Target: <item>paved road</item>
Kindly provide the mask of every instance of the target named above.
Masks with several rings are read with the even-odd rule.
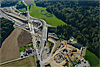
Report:
[[[42,19],[34,18],[34,17],[30,16],[29,12],[28,7],[27,7],[27,12],[28,12],[28,18],[30,18],[30,17],[34,19],[36,19],[39,20],[43,22],[44,26],[43,26],[42,40],[41,40],[41,44],[42,46],[41,47],[40,57],[44,47],[44,44],[47,37],[46,35],[47,35],[47,27],[46,27],[46,21]],[[27,4],[24,2],[24,0],[23,1],[24,3],[27,6]],[[32,29],[35,29],[32,27]],[[35,31],[33,30],[33,31]],[[34,33],[33,34],[34,34]]]
[[[3,17],[10,20],[14,22],[11,18],[7,17],[9,16],[5,14],[0,10],[0,17]]]
[[[55,47],[56,43],[55,41],[50,38],[48,40],[53,43],[54,43],[54,45],[50,54],[48,58],[44,61],[43,60],[44,63],[48,61],[51,57]]]
[[[26,27],[28,27],[28,25],[24,23],[20,23],[20,21],[19,20],[9,16],[4,13],[0,10],[0,16],[12,21],[12,23],[13,21],[15,25],[18,26],[23,29],[26,30]],[[28,31],[28,30],[27,29],[27,31]]]
[[[27,5],[24,1],[24,0],[23,1],[23,2],[25,5],[26,7]]]
[[[25,58],[32,56],[35,56],[37,54],[35,53],[31,53],[33,54],[29,54],[28,56],[21,58],[19,58],[12,60],[1,63],[0,64],[0,65],[4,64],[15,61]],[[35,57],[35,59],[36,59],[36,58]]]
[[[38,50],[36,48],[36,40],[35,42],[36,37],[34,35],[35,35],[33,24],[31,25],[33,26],[30,26],[31,31],[30,29],[31,33],[31,36],[32,34],[34,36],[33,39],[32,38],[34,48],[36,49],[37,57],[40,61],[40,55],[39,57]],[[28,20],[30,20],[30,17],[31,17],[34,18],[31,16],[30,16],[29,12],[28,7],[27,8],[27,10],[28,14],[27,12],[28,16]],[[27,6],[24,0],[23,1],[23,3]]]
[[[44,46],[45,42],[47,39],[47,27],[43,27],[42,34],[42,39],[40,44],[41,46],[40,52],[40,56],[41,56]]]
[[[14,6],[12,8],[17,11],[19,12],[21,11],[17,10]]]
[[[24,21],[27,21],[27,18],[20,14],[18,16],[18,13],[12,13],[4,12],[9,15],[17,18]]]
[[[28,11],[27,15],[28,13],[28,19],[33,18],[34,19],[38,19],[36,18],[35,18],[31,16],[30,16],[29,12],[28,7],[27,8],[27,13]],[[27,6],[24,0],[23,1],[23,3]]]
[[[22,24],[18,22],[17,22],[7,15],[5,14],[0,10],[0,17],[4,17],[14,22],[15,24],[16,25],[24,29],[26,28],[24,27],[29,27],[25,25],[27,24]],[[21,59],[22,58],[18,58],[18,59],[13,60],[2,63],[0,64],[2,64],[14,61]],[[38,59],[42,60],[41,59],[40,56],[38,54],[38,50],[36,48],[36,51]],[[35,34],[34,31],[34,27],[32,25],[32,30],[33,36]],[[32,55],[33,54],[29,55],[32,56]],[[35,38],[34,37],[34,39],[35,39]]]
[[[22,59],[23,58],[16,58],[18,59],[11,60],[6,62],[0,63],[0,65],[4,64],[15,61]]]
[[[45,20],[32,17],[31,15],[30,17],[29,11],[27,6],[28,18],[30,21],[30,18],[41,21],[42,23],[43,21],[43,28],[42,33],[42,37],[40,45],[41,46],[39,51],[39,49],[36,48],[38,47],[35,47],[36,49],[37,56],[40,61],[40,63],[41,67],[44,67],[44,61],[41,60],[41,56],[44,48],[44,45],[47,39],[47,32],[48,28]],[[54,45],[50,55],[49,56],[45,61],[45,62],[49,60],[52,55],[53,49],[54,51],[55,43],[55,42],[51,40],[50,41],[54,43]],[[29,26],[31,27],[30,30],[32,27],[32,31],[34,31],[34,27],[32,26],[33,27]],[[32,35],[36,34],[34,33],[36,32],[32,32]],[[23,1],[25,5],[26,4],[27,5],[24,1],[24,0]],[[34,38],[35,39],[34,37],[33,42],[35,42]],[[40,52],[40,56],[39,54]],[[36,46],[36,43],[35,44]]]
[[[43,25],[42,36],[41,43],[41,47],[40,51],[37,49],[36,50],[37,56],[40,61],[41,66],[43,66],[43,63],[45,62],[41,62],[41,56],[44,46],[45,42],[47,38],[47,26],[46,21],[42,19],[38,19],[39,20],[42,22],[43,22],[44,26]],[[15,25],[16,25],[24,29],[26,28],[24,27],[29,27],[25,25],[27,24],[22,24],[18,22],[17,22],[11,18],[7,16],[7,15],[3,13],[2,15],[0,11],[0,15],[8,19],[9,19],[15,23]],[[32,35],[34,35],[35,34],[33,25],[31,26],[32,28],[31,27],[32,30]],[[50,55],[49,56],[46,61],[48,61],[50,58],[52,54],[53,50],[52,50]],[[32,17],[29,15],[28,15],[30,19],[30,17],[32,18],[33,18],[35,17]],[[29,10],[28,12],[27,10],[28,14],[29,14]],[[36,42],[34,39],[36,38],[32,39]],[[38,18],[36,18],[34,19],[36,19]],[[33,43],[34,43],[34,42],[33,41]],[[36,43],[35,42],[35,44],[36,44]],[[40,56],[39,54],[40,53]]]
[[[44,46],[45,42],[47,38],[47,31],[46,22],[44,20],[40,19],[43,23],[44,24],[42,32],[42,37],[40,45],[41,45],[41,49],[39,51],[36,47],[36,50],[37,56],[40,61],[40,63],[41,67],[45,67],[43,65],[43,63],[41,63],[41,56]],[[32,31],[34,31],[34,27],[32,25]],[[35,32],[32,32],[33,35]],[[40,52],[40,56],[39,54]],[[30,17],[29,16],[29,18],[30,18]]]

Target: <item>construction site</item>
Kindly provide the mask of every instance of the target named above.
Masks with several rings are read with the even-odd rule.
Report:
[[[73,41],[69,40],[68,41],[63,40],[60,44],[59,47],[54,52],[53,56],[51,57],[51,59],[47,62],[50,63],[53,66],[63,67],[63,66],[66,66],[67,67],[67,66],[75,66],[81,64],[81,60],[82,62],[87,62],[87,63],[84,63],[84,66],[89,66],[89,64],[88,61],[87,61],[82,57],[85,56],[85,52],[86,52],[86,47],[83,47],[82,45],[79,47],[80,44],[77,45],[77,46],[73,46],[71,45],[72,43],[74,44],[76,44],[76,43],[73,43]],[[83,61],[83,59],[85,60]],[[51,61],[53,61],[51,62]],[[78,47],[77,46],[78,46]]]
[[[30,15],[27,17],[24,16],[15,12],[12,7],[6,7],[1,10],[5,11],[3,12],[10,16],[19,20],[23,22],[22,24],[21,22],[19,23],[14,20],[15,24],[15,25],[19,27],[24,29],[25,30],[24,33],[22,32],[21,32],[22,34],[18,36],[19,40],[18,38],[18,44],[20,48],[20,52],[21,53],[18,52],[19,55],[20,53],[20,57],[21,58],[17,58],[20,59],[32,56],[36,57],[35,58],[35,63],[38,59],[40,62],[41,67],[43,67],[48,64],[50,64],[51,67],[81,67],[79,66],[85,67],[89,67],[90,65],[88,61],[83,58],[84,55],[85,57],[87,47],[85,47],[81,44],[80,44],[75,41],[73,41],[74,39],[74,37],[73,37],[68,40],[64,40],[64,39],[60,41],[59,36],[54,33],[49,33],[48,31],[48,27],[53,27],[49,25],[48,25],[45,20],[41,19],[38,19],[30,16]],[[26,36],[29,35],[27,38],[23,37],[24,36],[22,35]],[[29,32],[30,33],[26,33],[26,35],[25,34],[25,31]],[[26,46],[27,44],[25,43],[29,43],[28,44],[28,47]],[[31,41],[27,42],[27,39]],[[57,44],[57,41],[59,41],[59,44]],[[25,50],[21,50],[23,47],[24,49]],[[32,4],[31,2],[30,0],[30,4]],[[26,0],[24,1],[28,2]],[[28,9],[27,12],[29,12]],[[31,46],[29,46],[30,43]],[[26,40],[25,42],[23,41]],[[56,49],[55,47],[56,45]],[[38,67],[38,65],[36,66]],[[17,23],[17,25],[16,24]]]

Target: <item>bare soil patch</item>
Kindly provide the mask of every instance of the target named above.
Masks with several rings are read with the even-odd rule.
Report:
[[[0,56],[0,62],[3,62],[15,59],[20,57],[19,48],[19,47],[28,45],[28,44],[32,43],[31,37],[32,38],[30,33],[17,27],[16,27],[14,31],[8,36],[2,44],[1,48],[0,49],[0,53],[1,51]]]
[[[25,31],[26,30],[22,30],[20,34],[17,39],[18,41],[18,46],[20,47],[25,46],[29,44],[32,44],[32,38],[30,33]]]
[[[34,5],[33,4],[32,0],[24,0],[26,4],[30,5]]]

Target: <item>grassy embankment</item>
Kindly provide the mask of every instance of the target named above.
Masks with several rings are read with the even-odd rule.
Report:
[[[47,23],[53,26],[62,25],[67,24],[65,23],[61,20],[57,18],[57,17],[52,14],[48,12],[47,12],[45,7],[40,7],[36,6],[35,2],[34,1],[35,0],[31,0],[33,1],[33,5],[32,4],[29,10],[29,11],[33,11],[29,13],[31,14],[30,15],[36,18],[38,18],[45,19]],[[29,4],[28,7],[29,9]]]
[[[95,66],[99,67],[100,63],[98,62],[100,61],[98,57],[94,54],[88,50],[86,50],[86,55],[83,57],[87,60],[88,60],[91,66]]]

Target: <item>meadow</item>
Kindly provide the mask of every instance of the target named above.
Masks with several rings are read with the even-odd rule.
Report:
[[[100,60],[99,59],[97,56],[88,50],[86,50],[86,56],[85,54],[84,58],[89,61],[91,67],[92,66],[98,66],[99,67],[100,64],[99,63]]]
[[[29,11],[33,11],[29,13],[31,14],[30,15],[36,18],[40,18],[45,20],[47,23],[48,24],[52,25],[53,26],[63,25],[67,23],[65,23],[61,20],[57,18],[57,17],[50,13],[46,11],[46,7],[42,7],[36,6],[35,2],[34,1],[35,0],[32,0],[33,2],[33,5],[28,5]]]

